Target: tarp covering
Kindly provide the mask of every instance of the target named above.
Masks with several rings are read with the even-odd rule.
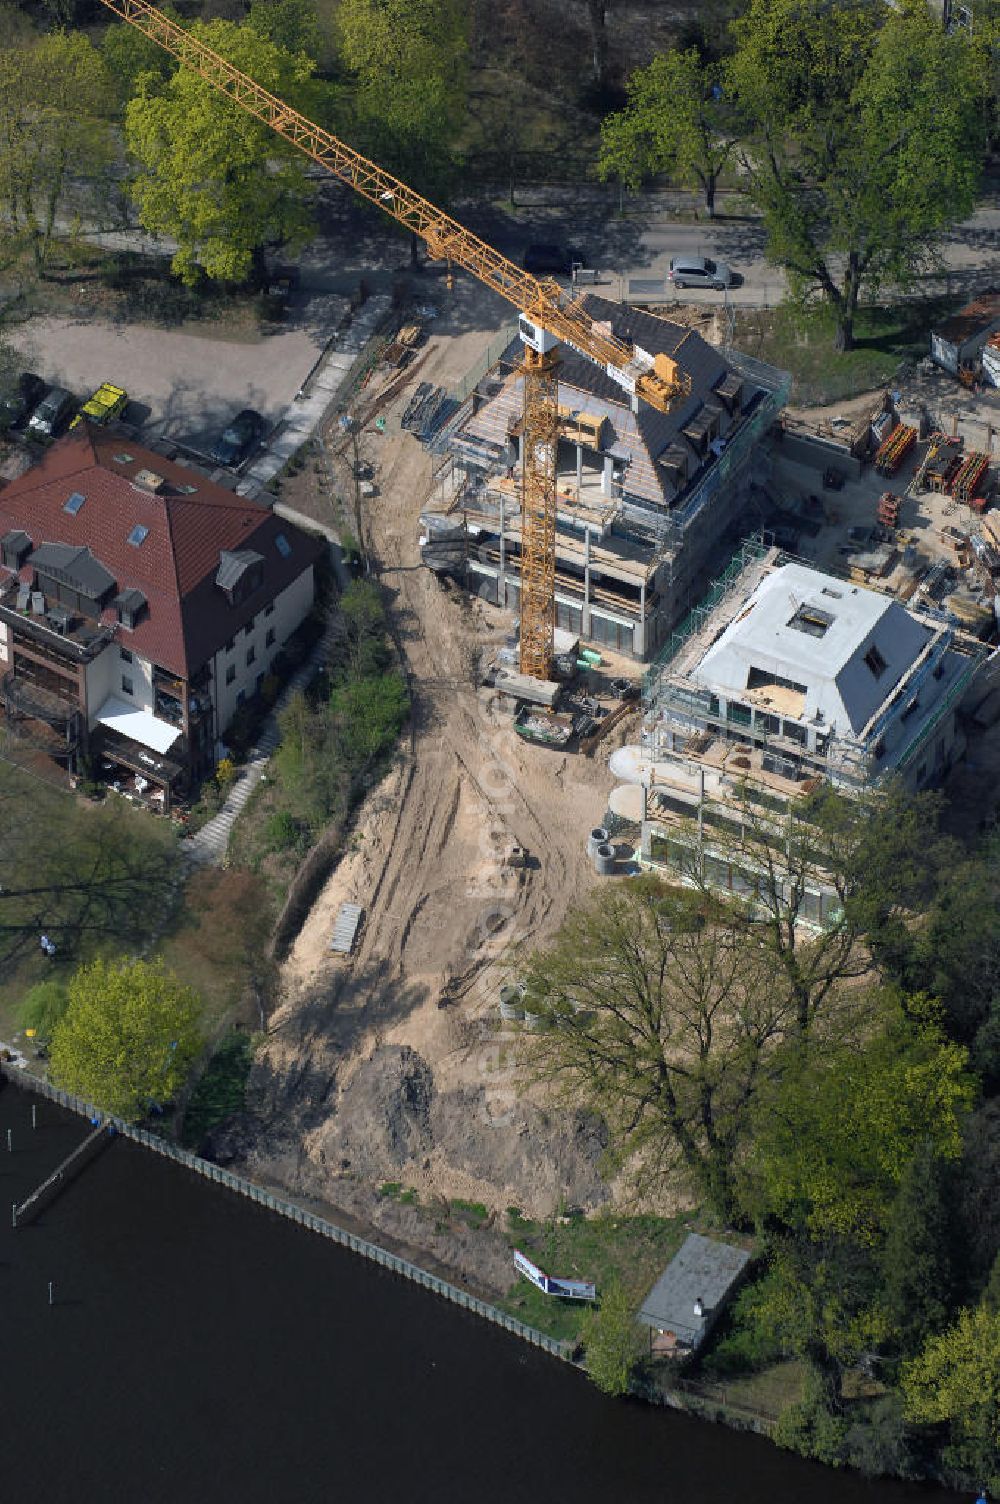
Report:
[[[112,695],[104,702],[97,716],[98,723],[161,754],[167,752],[181,734],[181,729]]]

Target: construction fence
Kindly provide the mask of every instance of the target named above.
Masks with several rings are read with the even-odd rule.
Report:
[[[0,1074],[12,1084],[42,1096],[92,1121],[99,1116],[103,1127],[113,1127],[118,1134],[255,1203],[326,1238],[398,1276],[420,1286],[563,1361],[572,1361],[571,1345],[543,1333],[485,1301],[394,1254],[224,1168],[202,1158],[142,1128],[98,1111],[79,1099],[0,1060]]]

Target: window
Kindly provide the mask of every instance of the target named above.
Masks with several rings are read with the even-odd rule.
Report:
[[[876,761],[880,760],[885,756],[886,746],[884,738],[880,738],[877,742],[873,749],[873,756]]]
[[[230,637],[225,644],[225,652],[231,652],[234,650],[235,642],[235,638]]]
[[[256,617],[251,617],[251,618],[244,627],[244,635],[248,637],[252,634],[256,624]]]
[[[280,555],[284,558],[288,558],[292,550],[285,533],[279,533],[275,539],[275,545]]]
[[[919,706],[919,696],[914,696],[908,703],[902,712],[900,720],[904,722],[908,719],[915,713]]]
[[[790,627],[816,638],[824,637],[829,627],[835,619],[831,613],[821,608],[803,604],[798,609],[787,624]]]
[[[751,724],[752,713],[750,707],[734,702],[729,702],[726,709],[726,720],[731,723],[746,726]]]
[[[131,651],[122,647],[120,650],[120,656],[121,660],[127,663],[131,663],[133,660],[133,655]]]
[[[145,540],[148,535],[149,529],[143,524],[136,524],[128,535],[128,543],[134,547],[138,548]]]
[[[239,708],[245,703],[246,695],[245,690],[241,689],[238,693],[236,703]]]
[[[265,608],[263,613],[265,617],[272,615],[274,613],[275,607],[273,600]]]
[[[75,516],[80,510],[86,499],[84,495],[78,492],[73,492],[64,504],[63,510],[70,515]]]
[[[255,660],[255,648],[252,646],[246,650],[246,666],[248,667],[252,665]]]
[[[234,682],[236,675],[236,669],[234,664],[230,664],[226,669],[225,678],[225,683],[228,685]]]
[[[121,687],[122,691],[130,696],[134,694],[134,682],[132,677],[128,675],[122,675],[121,680]]]
[[[274,629],[272,628],[267,631],[265,642],[265,647],[270,647],[274,644],[276,636]]]
[[[887,667],[886,661],[874,643],[864,655],[864,662],[874,677],[878,679],[885,671]]]

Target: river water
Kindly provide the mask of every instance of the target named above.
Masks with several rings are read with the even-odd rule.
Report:
[[[833,1473],[780,1452],[765,1441],[676,1414],[603,1398],[580,1373],[321,1238],[126,1141],[117,1140],[35,1223],[15,1231],[0,1213],[0,1284],[3,1312],[0,1422],[2,1498],[20,1504],[230,1504],[349,1504],[542,1504],[901,1504],[930,1498],[928,1491]],[[0,1205],[22,1200],[85,1135],[85,1123],[39,1099],[36,1132],[30,1128],[31,1097],[12,1086],[0,1092]]]

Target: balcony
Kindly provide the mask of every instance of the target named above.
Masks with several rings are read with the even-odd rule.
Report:
[[[46,602],[47,610],[41,613],[30,610],[32,596],[39,592],[28,592],[14,579],[0,585],[0,619],[11,627],[15,639],[30,643],[59,660],[76,664],[87,663],[96,658],[115,637],[115,627],[101,625],[51,601]]]
[[[5,712],[12,717],[27,717],[37,720],[66,735],[69,744],[75,745],[79,738],[81,716],[78,702],[68,699],[44,685],[15,672],[7,672],[0,684]]]

